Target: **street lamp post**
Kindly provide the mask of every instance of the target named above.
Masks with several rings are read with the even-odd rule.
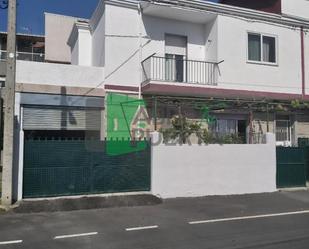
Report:
[[[16,69],[16,0],[11,0],[7,1],[2,1],[2,3],[8,2],[8,14],[7,45],[6,72],[5,95],[4,102],[5,106],[4,117],[3,148],[3,163],[2,186],[2,205],[9,206],[12,204],[13,194],[13,172],[14,144],[15,104],[15,91]]]

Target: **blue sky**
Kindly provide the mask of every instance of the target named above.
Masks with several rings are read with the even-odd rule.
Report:
[[[25,33],[44,34],[44,12],[48,12],[61,14],[81,17],[85,18],[89,18],[94,10],[97,4],[98,0],[17,0],[19,4],[18,6],[17,21],[17,31],[20,32]],[[6,31],[7,11],[0,9],[0,31]]]
[[[81,17],[85,18],[89,18],[94,10],[99,0],[17,0],[19,4],[18,7],[17,32],[23,33],[44,34],[44,12],[48,12],[61,14]],[[0,31],[5,31],[7,23],[7,10],[0,10]],[[215,2],[218,0],[210,0]]]

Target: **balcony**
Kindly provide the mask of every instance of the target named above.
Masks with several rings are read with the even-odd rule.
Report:
[[[143,74],[143,82],[148,82],[152,81],[165,82],[186,83],[190,84],[213,85],[217,85],[218,74],[219,72],[218,63],[202,61],[191,60],[183,59],[182,56],[176,56],[164,57],[155,56],[151,56],[147,58],[142,62]]]
[[[41,53],[37,53],[21,52],[17,52],[17,60],[31,61],[38,62],[44,62],[45,60],[45,54]],[[6,60],[7,56],[7,51],[4,50],[0,50],[0,60]]]

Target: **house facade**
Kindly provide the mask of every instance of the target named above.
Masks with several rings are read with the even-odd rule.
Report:
[[[151,122],[150,131],[158,131],[170,127],[170,120],[179,114],[191,120],[203,120],[203,110],[207,110],[216,122],[205,124],[216,134],[235,134],[241,137],[245,143],[261,143],[262,138],[267,132],[276,133],[276,145],[281,146],[297,146],[299,138],[309,137],[309,32],[308,1],[300,0],[295,4],[293,0],[267,1],[263,5],[243,1],[224,1],[217,3],[201,1],[170,1],[100,0],[95,12],[89,20],[45,13],[45,56],[42,62],[17,60],[16,91],[15,113],[16,117],[16,167],[14,179],[14,198],[20,200],[23,196],[23,181],[25,177],[24,160],[28,152],[27,141],[45,139],[49,140],[60,139],[85,140],[89,138],[104,139],[110,131],[114,131],[120,125],[115,121],[109,122],[106,107],[107,101],[112,94],[127,96],[128,100],[135,99],[144,102]],[[42,171],[33,174],[48,174]]]
[[[244,136],[249,144],[259,140],[259,135],[268,132],[277,133],[277,145],[297,146],[298,138],[309,136],[306,102],[308,98],[309,61],[308,56],[308,25],[305,12],[309,7],[306,1],[296,3],[286,0],[284,1],[238,1],[224,1],[220,4],[207,3],[203,1],[140,1],[105,1],[100,3],[90,22],[78,22],[74,28],[69,41],[72,51],[72,64],[80,65],[97,66],[104,68],[104,87],[106,91],[140,95],[147,99],[171,97],[180,102],[189,98],[212,99],[219,101],[234,103],[224,110],[216,111],[217,123],[213,129],[220,132],[237,132]],[[169,111],[163,103],[156,111],[156,116],[165,119],[179,113],[173,107]],[[186,107],[186,115],[198,120],[199,114],[191,107]],[[162,128],[159,123],[154,129]],[[235,101],[241,103],[235,107]]]

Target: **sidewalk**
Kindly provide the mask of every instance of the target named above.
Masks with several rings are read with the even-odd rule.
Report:
[[[268,213],[281,212],[297,211],[309,209],[309,191],[303,190],[297,191],[282,191],[273,193],[226,196],[216,196],[189,198],[179,198],[162,200],[154,196],[145,194],[139,195],[109,196],[97,196],[77,198],[59,198],[40,200],[29,200],[23,201],[20,205],[7,213],[27,213],[50,212],[56,212],[80,210],[99,209],[119,207],[125,208],[136,207],[154,209],[158,211],[162,210],[171,210],[183,213],[183,215],[187,215],[194,214],[194,216],[200,214],[203,218],[207,217],[211,218],[247,215],[256,215]]]
[[[159,204],[163,201],[161,199],[151,195],[147,194],[142,194],[138,195],[100,196],[95,196],[71,197],[57,198],[25,200],[21,202],[18,206],[14,208],[8,212],[19,213],[27,213],[50,212],[73,211],[76,210],[100,209],[104,208],[121,207],[142,206],[155,205]]]

